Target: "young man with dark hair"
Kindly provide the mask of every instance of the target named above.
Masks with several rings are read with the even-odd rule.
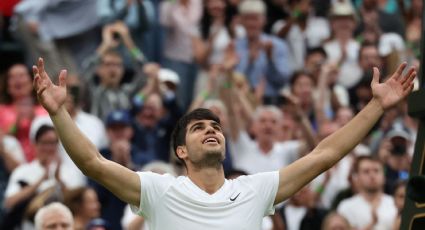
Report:
[[[406,64],[402,64],[392,76],[384,83],[379,84],[379,70],[375,68],[371,86],[375,96],[366,107],[345,126],[325,139],[309,154],[290,165],[277,171],[239,177],[233,180],[225,180],[222,163],[225,152],[225,140],[219,121],[206,110],[195,110],[187,115],[179,122],[173,144],[175,153],[184,161],[187,169],[187,175],[176,178],[169,175],[160,175],[149,172],[137,173],[102,157],[95,148],[80,132],[63,106],[66,96],[66,71],[62,71],[59,77],[59,85],[54,85],[45,71],[43,61],[40,57],[37,66],[32,67],[35,77],[34,83],[39,101],[49,113],[63,144],[70,156],[83,173],[104,186],[122,200],[134,206],[137,213],[144,216],[148,223],[150,229],[260,229],[263,216],[274,213],[273,205],[281,202],[291,196],[320,174],[334,165],[363,139],[387,108],[395,105],[411,92],[416,72],[413,67],[403,75]]]

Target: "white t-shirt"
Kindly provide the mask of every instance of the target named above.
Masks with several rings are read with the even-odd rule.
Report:
[[[361,79],[363,73],[358,63],[358,58],[360,47],[359,43],[352,38],[346,45],[345,50],[346,48],[346,58],[342,63],[339,72],[338,81],[337,83],[345,87],[350,88],[356,85]],[[337,40],[333,40],[324,44],[323,48],[324,48],[328,56],[328,60],[332,62],[338,62],[342,56],[342,49],[340,44]]]
[[[333,201],[340,191],[345,189],[349,187],[349,183],[348,179],[351,167],[352,167],[353,157],[349,156],[346,156],[339,161],[336,165],[329,169],[331,173],[328,183],[324,187],[323,192],[320,197],[320,206],[326,209],[330,209]],[[324,183],[326,171],[317,177],[312,181],[312,186],[315,190]]]
[[[32,162],[20,165],[13,171],[10,177],[5,193],[6,198],[16,194],[22,189],[20,182],[24,182],[30,185],[34,184],[44,176],[45,170],[38,160],[33,160]],[[60,178],[68,189],[71,189],[81,187],[86,185],[85,181],[75,176],[74,172],[67,167],[62,164],[59,174]],[[55,166],[53,164],[49,173],[49,179],[42,182],[38,189],[38,192],[41,192],[55,185],[56,181],[54,175],[55,170]]]
[[[26,161],[24,153],[21,146],[19,142],[15,137],[7,135],[5,135],[3,139],[3,143],[6,153],[10,154],[11,157],[15,160],[20,163],[25,163]]]
[[[360,195],[356,195],[351,198],[342,201],[339,205],[337,209],[338,213],[345,217],[349,221],[350,225],[356,229],[360,229],[365,227],[372,222],[372,208],[370,204]],[[376,230],[392,230],[394,221],[397,215],[397,209],[395,205],[392,197],[385,194],[383,194],[379,205],[376,212],[378,219],[377,223],[373,229]]]
[[[232,180],[226,180],[222,187],[213,194],[208,194],[192,182],[188,177],[182,176],[176,178],[168,174],[162,175],[150,172],[139,172],[141,183],[141,190],[140,207],[132,207],[133,211],[138,214],[144,216],[151,230],[159,229],[164,230],[170,229],[177,230],[197,229],[212,230],[221,229],[219,230],[250,229],[256,230],[261,229],[262,220],[264,216],[274,214],[274,209],[273,204],[277,193],[279,181],[279,173],[277,171],[245,176],[241,176]]]
[[[261,172],[274,171],[285,167],[299,158],[299,153],[301,145],[301,141],[294,141],[276,142],[271,150],[267,153],[263,153],[260,149],[256,141],[251,139],[245,131],[241,131],[239,137],[236,141],[231,141],[230,144],[234,168],[243,170],[249,174],[253,174]]]

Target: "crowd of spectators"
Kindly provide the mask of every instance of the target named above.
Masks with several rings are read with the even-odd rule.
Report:
[[[423,0],[1,0],[0,7],[0,229],[43,229],[46,214],[62,212],[67,226],[76,229],[147,229],[144,219],[132,213],[130,207],[101,186],[85,177],[69,158],[59,140],[48,114],[38,103],[34,95],[30,68],[40,56],[44,58],[47,72],[55,78],[62,69],[68,69],[66,108],[77,125],[104,157],[133,170],[143,170],[184,176],[185,168],[170,151],[170,138],[175,122],[185,113],[199,107],[209,108],[219,116],[227,139],[224,167],[227,178],[280,169],[307,154],[323,139],[348,122],[372,97],[370,86],[372,67],[378,67],[384,77],[393,72],[399,63],[406,62],[419,68],[422,9]],[[416,136],[418,122],[407,115],[407,102],[404,101],[386,113],[366,138],[335,166],[325,172],[288,200],[276,206],[275,215],[264,218],[263,229],[314,230],[382,229],[387,230],[398,229]],[[74,222],[69,223],[70,212]]]

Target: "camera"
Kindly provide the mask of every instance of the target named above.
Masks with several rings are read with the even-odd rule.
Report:
[[[397,142],[398,143],[393,143],[393,146],[391,150],[391,154],[398,156],[402,156],[406,154],[407,152],[407,143]]]
[[[115,40],[120,40],[120,34],[117,32],[113,32],[112,34],[112,38]]]

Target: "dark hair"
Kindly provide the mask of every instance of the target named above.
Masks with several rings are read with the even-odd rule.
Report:
[[[220,119],[213,112],[208,109],[203,108],[199,108],[194,110],[180,118],[173,130],[171,137],[171,145],[173,150],[177,157],[177,158],[181,160],[177,155],[176,149],[179,146],[185,145],[185,138],[188,124],[193,121],[202,120],[212,120],[220,124]]]
[[[364,50],[365,49],[371,47],[373,47],[377,49],[378,51],[378,47],[377,44],[372,42],[366,42],[368,41],[361,43],[359,50],[358,56],[360,60],[361,56],[361,55]]]
[[[87,192],[87,191],[92,190],[96,192],[93,187],[88,186],[90,187],[80,187],[66,191],[66,193],[64,195],[64,202],[69,208],[74,215],[77,213],[79,213],[81,207],[84,201],[84,197]]]
[[[306,57],[307,57],[313,54],[318,53],[322,55],[326,58],[328,57],[326,52],[323,47],[319,46],[320,47],[308,48],[306,52]]]
[[[309,73],[305,71],[296,71],[292,76],[290,80],[290,84],[291,88],[292,88],[296,81],[302,76],[306,76],[312,80],[314,83],[314,79],[313,76]]]
[[[201,28],[200,27],[202,38],[207,40],[210,34],[210,30],[213,22],[211,17],[208,12],[207,5],[208,4],[204,4],[203,15],[200,22]],[[230,28],[231,22],[233,18],[237,13],[234,8],[230,4],[229,6],[228,0],[222,0],[225,4],[225,10],[224,8],[225,13],[225,17],[224,24],[226,29],[232,37],[234,36]]]
[[[358,156],[355,160],[352,167],[353,167],[352,173],[357,174],[359,172],[359,168],[362,161],[370,161],[378,163],[382,166],[382,162],[376,157],[364,155],[362,156]]]
[[[0,96],[0,102],[4,104],[12,104],[13,100],[13,99],[9,93],[8,90],[8,85],[10,78],[10,72],[12,68],[19,66],[24,66],[27,71],[31,81],[33,80],[33,75],[32,75],[30,70],[28,67],[21,63],[16,63],[9,67],[7,71],[6,72],[5,76],[1,76],[2,78],[0,85],[0,90],[2,93]],[[32,95],[34,103],[37,104],[39,100],[35,100],[36,96],[36,94],[35,90],[32,90]]]
[[[36,143],[38,142],[41,137],[42,136],[46,133],[50,131],[55,131],[54,127],[50,125],[43,125],[36,131],[34,139]]]

